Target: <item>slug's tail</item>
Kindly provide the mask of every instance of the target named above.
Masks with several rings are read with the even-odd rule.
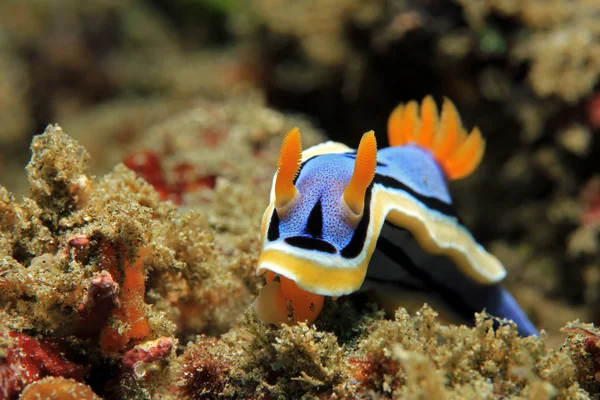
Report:
[[[517,326],[520,335],[525,337],[528,336],[539,336],[539,332],[519,306],[517,302],[507,290],[501,287],[497,286],[490,289],[489,292],[492,293],[487,300],[486,309],[487,312],[496,317],[512,320]]]
[[[467,177],[477,168],[481,161],[485,150],[485,143],[477,126],[468,134],[463,127],[458,113],[453,103],[447,97],[443,102],[441,116],[438,116],[438,109],[432,97],[427,95],[419,106],[416,100],[397,106],[390,115],[388,122],[388,135],[390,146],[400,146],[412,144],[431,151],[433,156],[444,171],[448,179],[455,180]]]

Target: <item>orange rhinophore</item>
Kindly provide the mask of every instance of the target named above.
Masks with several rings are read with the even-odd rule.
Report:
[[[282,144],[278,163],[277,176],[275,186],[276,209],[284,206],[295,197],[297,191],[294,184],[294,180],[299,172],[302,155],[302,149],[300,132],[297,127],[289,131],[285,137]]]
[[[377,164],[377,145],[374,133],[375,132],[371,131],[364,134],[358,148],[352,177],[344,191],[343,198],[346,204],[355,215],[362,215],[365,203],[364,202],[366,191],[374,178]]]

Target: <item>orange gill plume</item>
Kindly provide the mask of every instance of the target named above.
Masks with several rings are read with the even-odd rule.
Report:
[[[364,209],[365,194],[375,175],[377,163],[377,145],[375,136],[373,131],[369,131],[363,135],[357,151],[354,168],[353,175],[345,189],[343,195],[343,200],[355,216],[362,216]]]
[[[278,163],[277,176],[275,184],[275,206],[277,210],[284,207],[296,197],[297,190],[294,184],[294,180],[299,172],[301,164],[302,152],[301,136],[299,128],[295,127],[287,133],[283,140]]]
[[[478,128],[474,127],[469,135],[463,127],[458,113],[454,105],[449,99],[445,98],[442,106],[441,117],[438,117],[438,112],[436,104],[431,96],[426,96],[421,104],[420,111],[417,102],[411,101],[405,105],[399,105],[393,111],[388,120],[388,135],[390,146],[399,146],[411,144],[430,150],[433,156],[444,171],[449,180],[455,180],[464,178],[471,174],[481,162],[485,148],[485,143]]]

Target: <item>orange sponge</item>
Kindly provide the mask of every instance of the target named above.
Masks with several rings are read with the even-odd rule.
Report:
[[[132,340],[139,340],[147,337],[151,334],[146,317],[144,299],[145,287],[144,264],[144,251],[142,250],[133,264],[131,264],[125,247],[121,245],[114,246],[104,239],[99,246],[102,254],[101,268],[106,270],[117,279],[122,279],[119,297],[120,307],[115,310],[113,315],[128,328],[118,330],[112,326],[104,327],[100,339],[102,350],[110,354],[121,350]],[[115,251],[115,247],[119,250],[119,254]]]

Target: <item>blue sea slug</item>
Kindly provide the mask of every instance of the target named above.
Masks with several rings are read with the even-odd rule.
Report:
[[[374,132],[364,133],[357,151],[337,142],[327,142],[302,151],[300,131],[293,128],[284,139],[268,205],[262,221],[262,248],[257,267],[257,274],[266,273],[267,282],[254,303],[257,314],[264,322],[313,321],[321,310],[324,296],[336,297],[367,289],[374,289],[399,306],[405,301],[427,301],[457,321],[468,322],[473,320],[474,313],[484,309],[493,316],[514,320],[522,336],[537,334],[536,329],[509,293],[499,284],[507,274],[501,263],[478,243],[456,214],[447,186],[448,181],[464,178],[476,169],[484,155],[485,143],[477,127],[467,134],[452,102],[446,99],[439,114],[434,100],[428,95],[420,105],[414,101],[398,106],[391,114],[388,123],[389,147],[378,151]]]

